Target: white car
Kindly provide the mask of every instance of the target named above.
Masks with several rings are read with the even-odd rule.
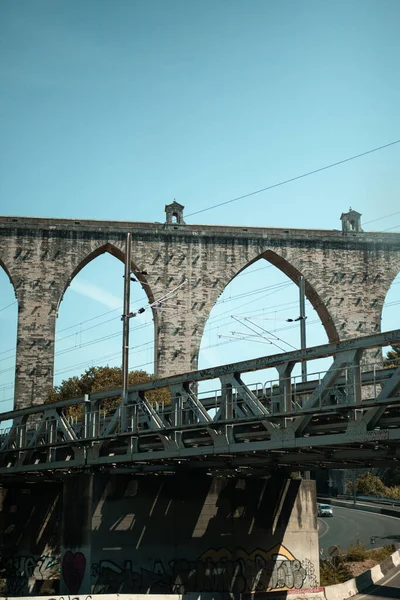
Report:
[[[327,504],[317,504],[318,514],[318,516],[325,517],[333,517],[333,511],[331,506]]]

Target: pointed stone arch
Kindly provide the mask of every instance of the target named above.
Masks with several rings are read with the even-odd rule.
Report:
[[[74,262],[69,264],[69,269],[60,283],[58,288],[59,292],[56,315],[58,316],[61,304],[68,289],[75,277],[91,263],[104,254],[109,254],[120,261],[124,264],[125,260],[125,243],[117,241],[113,243],[108,241],[94,247],[94,245],[81,247],[75,258]],[[147,297],[149,305],[155,300],[154,292],[147,281],[146,272],[140,269],[134,260],[134,253],[131,263],[131,272],[141,285]],[[156,368],[157,344],[157,334],[159,326],[159,316],[157,310],[152,309],[153,325],[152,338],[154,342],[154,356],[153,367]],[[123,303],[123,298],[121,293],[121,307]]]
[[[303,273],[299,270],[287,259],[273,251],[268,249],[257,256],[241,268],[228,283],[231,281],[251,265],[261,259],[264,259],[271,264],[276,267],[294,282],[298,287],[300,283],[300,278],[303,274],[305,281],[305,295],[317,313],[326,332],[329,342],[334,343],[338,342],[340,338],[337,329],[328,309],[323,300],[315,288],[310,280],[309,274]]]
[[[4,262],[0,259],[0,268],[5,272],[8,277],[11,284],[13,288],[14,293],[17,300],[16,286],[14,281],[9,270]]]
[[[107,242],[97,247],[84,255],[73,269],[63,287],[60,294],[57,306],[57,312],[66,291],[72,281],[79,273],[83,269],[91,262],[103,254],[108,253],[110,254],[122,262],[125,262],[125,255],[124,250],[109,242]],[[154,302],[154,296],[145,276],[138,268],[134,261],[132,259],[131,268],[132,272],[141,284],[148,298],[149,303]],[[156,316],[153,310],[153,316]]]
[[[1,360],[0,391],[1,410],[4,411],[13,409],[12,401],[15,396],[15,380],[18,324],[18,309],[19,305],[15,283],[5,263],[0,258],[0,283],[2,287],[2,295],[1,310],[7,310],[2,316],[7,315],[7,318],[3,321],[2,328]],[[14,301],[11,299],[14,295]],[[6,279],[10,280],[6,283]],[[4,403],[9,402],[9,405]]]
[[[393,292],[393,285],[395,281],[400,275],[400,264],[398,263],[392,265],[392,268],[388,272],[388,276],[387,285],[384,287],[382,287],[382,294],[380,311],[381,331],[387,331],[388,329],[386,325],[382,328],[382,324],[384,313],[385,308],[387,308],[387,300]],[[399,325],[389,327],[389,329],[393,329]]]

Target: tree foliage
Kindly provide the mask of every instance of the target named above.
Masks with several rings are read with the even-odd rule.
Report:
[[[340,552],[339,555],[333,558],[325,558],[320,561],[320,580],[321,586],[327,586],[342,583],[349,580],[352,576],[347,566],[344,561],[344,555]]]
[[[88,394],[122,388],[122,371],[120,367],[101,366],[88,368],[81,376],[74,376],[62,381],[60,385],[55,387],[50,390],[47,396],[46,402],[50,403],[82,396]],[[170,403],[170,394],[168,388],[162,388],[146,392],[146,398],[151,402],[159,402]],[[149,382],[156,378],[143,371],[131,371],[129,374],[129,386]],[[103,402],[103,408],[108,411],[118,405],[120,401],[120,396]],[[71,415],[79,417],[80,411],[77,407],[70,407],[67,412]]]
[[[385,490],[385,486],[381,479],[377,475],[372,475],[369,471],[359,476],[356,481],[356,490],[358,494],[365,495],[378,496],[382,496]]]
[[[387,486],[391,487],[396,486],[400,486],[400,467],[392,467],[390,468],[383,469],[381,473],[379,473],[381,478],[385,484]]]
[[[366,472],[358,477],[356,481],[356,490],[358,494],[386,498],[391,498],[395,499],[400,498],[400,486],[386,486],[379,476],[373,475],[369,472]]]
[[[393,344],[391,350],[387,352],[386,358],[384,360],[384,366],[387,367],[397,366],[400,365],[400,345]]]

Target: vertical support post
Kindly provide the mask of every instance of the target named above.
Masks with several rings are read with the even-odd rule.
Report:
[[[354,358],[351,364],[347,365],[346,372],[348,399],[349,403],[357,404],[361,402],[362,398],[362,389],[361,368],[361,364],[362,350],[358,350],[355,354]]]
[[[222,394],[222,400],[223,420],[229,420],[233,418],[233,392],[231,384],[222,382],[222,388],[221,386]]]
[[[292,409],[292,394],[291,373],[295,364],[294,362],[287,362],[281,365],[277,365],[276,368],[279,374],[279,392],[280,396],[279,403],[279,408],[280,412],[290,412]]]
[[[176,428],[174,434],[174,438],[176,443],[180,448],[182,445],[181,441],[182,439],[182,433],[181,428],[185,421],[186,424],[185,416],[183,413],[183,399],[181,393],[179,393],[178,388],[180,386],[176,386],[176,388],[173,388],[173,397],[172,401],[173,409],[173,426]]]
[[[24,454],[24,450],[26,449],[27,441],[26,425],[27,421],[27,417],[23,417],[15,420],[16,430],[16,441],[17,447],[19,451],[18,454],[18,458],[22,461]]]
[[[353,469],[352,472],[352,478],[353,496],[353,501],[354,507],[356,504],[356,484],[355,469]]]
[[[131,233],[127,233],[126,239],[125,256],[124,281],[124,291],[123,314],[123,329],[122,352],[122,405],[127,402],[129,367],[129,323],[130,301],[130,281],[131,265],[132,243]]]
[[[47,452],[47,458],[48,462],[52,462],[55,458],[56,454],[56,449],[54,446],[57,440],[57,423],[55,418],[51,418],[48,422],[49,431],[48,444],[49,444]]]
[[[305,281],[304,276],[301,275],[300,278],[299,293],[300,323],[300,336],[301,350],[306,349],[307,346],[306,341],[306,325],[305,302]],[[301,364],[301,374],[303,383],[307,381],[307,363],[304,359]],[[306,480],[310,480],[310,471],[305,471],[304,476]],[[302,404],[305,404],[304,397]]]
[[[221,383],[221,412],[222,420],[225,421],[232,420],[234,415],[233,393],[233,389],[232,384],[226,382],[222,379],[220,379]],[[223,431],[226,439],[228,443],[234,443],[233,434],[233,428],[232,424],[225,423],[223,426]]]
[[[87,413],[88,417],[87,421],[88,425],[88,437],[97,438],[100,434],[101,429],[100,422],[100,411],[99,400],[95,401],[91,401],[85,402],[85,415]]]
[[[305,280],[303,275],[300,278],[299,292],[300,318],[300,336],[301,348],[302,350],[306,348],[306,326],[305,303]],[[307,382],[307,362],[302,360],[301,366],[302,382]]]
[[[88,394],[84,394],[84,437],[85,439],[90,438],[92,434],[90,424],[91,426],[91,406]]]

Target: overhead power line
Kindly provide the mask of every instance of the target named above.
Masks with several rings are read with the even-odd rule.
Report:
[[[0,309],[0,312],[2,312],[12,306],[18,303],[16,302],[18,301],[15,301],[11,303]]]
[[[365,225],[382,220],[398,214],[400,214],[400,210],[396,212],[392,213],[366,222],[362,222],[362,225]]]
[[[235,202],[239,201],[284,185],[310,176],[357,159],[382,150],[400,143],[400,139],[398,139],[389,143],[346,158],[341,160],[307,172],[290,178],[254,191],[231,199],[205,208],[186,215],[186,218]]]
[[[393,227],[392,227],[382,230],[384,232],[399,228],[400,226],[400,225],[398,225]]]

